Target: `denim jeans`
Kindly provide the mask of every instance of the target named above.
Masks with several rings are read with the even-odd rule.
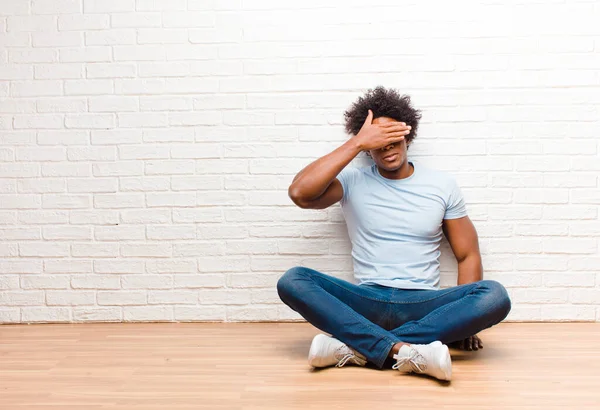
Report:
[[[369,362],[381,368],[390,364],[387,358],[392,346],[399,342],[426,344],[438,340],[446,344],[467,338],[502,321],[509,314],[511,303],[505,288],[496,281],[486,280],[441,290],[407,290],[375,285],[356,285],[305,267],[296,267],[287,271],[278,281],[277,290],[282,301],[316,327],[338,339],[365,356]]]

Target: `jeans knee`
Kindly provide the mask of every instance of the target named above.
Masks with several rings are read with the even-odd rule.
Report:
[[[485,303],[485,309],[494,314],[499,322],[507,317],[511,309],[511,302],[508,293],[503,285],[496,281],[492,280],[485,280],[480,282],[480,286],[484,288],[486,292]]]
[[[280,298],[284,302],[289,299],[290,295],[297,293],[295,290],[297,279],[305,274],[305,268],[301,267],[294,267],[285,272],[279,279],[277,283],[277,291]]]

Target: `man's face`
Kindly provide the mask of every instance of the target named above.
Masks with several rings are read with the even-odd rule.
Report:
[[[402,141],[388,145],[379,149],[369,151],[372,158],[379,168],[388,171],[397,171],[405,161],[407,157],[407,145],[405,140]],[[390,117],[378,117],[373,120],[373,124],[383,124],[391,122],[398,122]]]

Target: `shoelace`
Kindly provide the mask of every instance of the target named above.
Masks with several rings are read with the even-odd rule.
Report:
[[[427,364],[425,359],[416,349],[412,348],[409,356],[401,357],[397,359],[397,363],[392,366],[393,369],[398,369],[402,367],[407,364],[409,364],[412,371],[422,373],[427,369]]]
[[[340,347],[336,352],[335,357],[337,358],[343,354],[345,355],[341,357],[336,365],[336,367],[341,367],[348,363],[351,359],[352,360],[354,364],[361,365],[361,363],[354,352],[346,347]]]
[[[347,353],[336,365],[336,367],[340,367],[344,366],[347,362],[355,357],[356,356],[352,353]]]

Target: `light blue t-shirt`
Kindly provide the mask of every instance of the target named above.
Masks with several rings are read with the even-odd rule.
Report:
[[[343,187],[343,196],[341,204],[351,242],[355,277],[363,284],[375,284],[404,289],[438,289],[440,273],[439,267],[440,245],[443,235],[441,222],[445,219],[455,219],[467,216],[463,195],[454,178],[444,172],[433,170],[411,162],[415,168],[413,174],[405,179],[393,180],[382,177],[376,165],[363,168],[346,167],[337,177]]]

